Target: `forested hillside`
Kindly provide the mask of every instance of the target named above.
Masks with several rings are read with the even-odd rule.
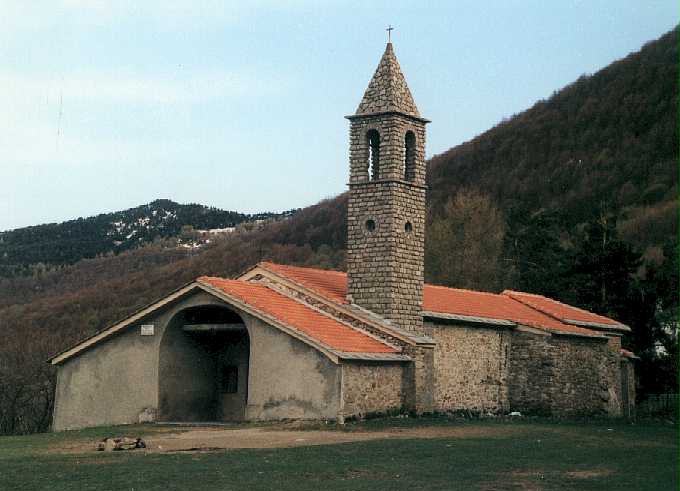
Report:
[[[547,294],[629,322],[640,324],[639,311],[657,309],[656,300],[667,306],[677,305],[674,287],[666,285],[677,280],[678,207],[678,28],[591,76],[584,76],[526,111],[509,119],[471,140],[431,159],[428,171],[430,228],[427,276],[439,282],[486,289],[513,288]],[[470,261],[459,258],[455,266],[440,263],[445,254],[437,243],[465,240],[466,248],[456,249],[453,254],[468,254]],[[475,244],[484,237],[497,239],[482,244],[487,250],[475,257]],[[649,340],[636,339],[637,350],[649,348]],[[467,236],[460,227],[451,230],[451,223],[468,223]],[[465,264],[480,264],[481,271],[465,271]],[[618,273],[617,287],[605,287]]]
[[[426,281],[454,286],[496,291],[507,288],[545,294],[614,317],[630,325],[634,333],[623,342],[643,357],[637,368],[642,376],[641,393],[677,390],[677,337],[672,334],[677,324],[678,272],[678,29],[591,76],[585,76],[526,111],[506,120],[478,137],[433,158],[429,164],[428,226],[426,244]],[[54,372],[43,360],[53,353],[202,274],[231,276],[260,260],[344,269],[346,194],[299,211],[287,219],[225,235],[197,251],[179,250],[172,239],[158,240],[140,248],[12,278],[0,279],[0,336],[5,340],[0,350],[0,433],[35,431],[49,423]],[[658,346],[663,345],[668,355],[658,356]]]
[[[472,187],[489,194],[511,217],[542,211],[553,212],[561,227],[568,229],[593,218],[593,213],[604,212],[618,216],[621,236],[645,250],[677,235],[678,171],[678,28],[658,40],[647,44],[642,50],[614,63],[592,76],[585,76],[526,111],[505,121],[474,139],[433,158],[428,171],[430,190],[430,212],[436,213],[450,196],[461,188]]]
[[[188,227],[199,230],[221,229],[235,226],[241,223],[290,215],[293,211],[282,214],[266,213],[251,215],[195,204],[179,204],[169,200],[157,200],[148,204],[122,211],[62,222],[21,228],[0,233],[0,276],[14,276],[31,273],[35,269],[43,270],[52,266],[75,263],[80,260],[111,252],[118,253],[159,239],[177,236]]]

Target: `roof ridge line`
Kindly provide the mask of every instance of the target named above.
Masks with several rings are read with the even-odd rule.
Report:
[[[350,303],[341,303],[330,298],[321,291],[307,285],[298,280],[285,275],[284,273],[269,269],[265,266],[259,265],[263,270],[272,275],[280,281],[284,281],[294,285],[293,290],[299,289],[302,294],[310,295],[331,308],[339,310],[339,311],[364,325],[373,327],[386,335],[397,339],[408,344],[417,344],[411,333],[404,332],[400,329],[385,322],[386,320],[374,313],[360,308],[358,305]],[[365,310],[368,314],[363,312],[359,313],[355,311],[354,307],[359,307],[362,311]],[[367,315],[378,317],[378,319],[373,319]],[[342,275],[347,273],[339,272]],[[304,305],[309,305],[305,301]],[[312,268],[302,268],[305,269],[314,269]]]
[[[597,331],[573,324],[570,323],[565,320],[558,317],[553,313],[542,310],[528,303],[508,295],[507,296],[510,300],[525,306],[526,307],[541,315],[548,317],[559,323],[559,324],[568,328],[574,328],[581,329],[592,332],[594,334],[584,334],[587,336],[599,335]],[[553,332],[563,333],[568,331],[559,331],[557,330]],[[580,334],[578,333],[570,333],[573,334]]]
[[[439,285],[428,283],[424,283],[424,285],[433,288],[443,289],[451,291],[467,292],[477,294],[490,295],[495,297],[499,297],[503,296],[502,294],[479,290],[468,289],[464,288],[449,287],[444,285]]]
[[[244,274],[256,267],[261,266],[267,269],[265,265],[269,264],[286,268],[293,268],[316,271],[324,273],[330,273],[342,276],[347,276],[347,272],[343,271],[329,269],[325,269],[309,266],[301,266],[278,263],[271,261],[260,261],[255,265],[245,270],[243,274]],[[424,283],[424,285],[429,287],[454,291],[468,292],[478,294],[490,295],[497,297],[502,296],[502,293],[496,293],[487,291],[453,287],[428,283]],[[504,290],[508,292],[512,290]],[[517,292],[521,294],[525,292]]]
[[[516,290],[509,289],[505,289],[500,293],[505,295],[520,294],[529,296],[545,298],[550,298],[539,294],[528,292],[527,292]]]
[[[335,349],[326,343],[313,337],[288,323],[272,315],[262,311],[261,309],[235,295],[228,293],[209,283],[203,282],[196,280],[201,288],[219,297],[227,297],[231,303],[243,306],[252,311],[257,313],[260,318],[263,318],[274,325],[279,325],[284,327],[288,330],[293,331],[301,338],[308,344],[314,346],[322,351],[326,351],[336,356]],[[239,281],[237,280],[227,280],[223,278],[215,277],[223,281]],[[257,286],[264,287],[258,284]]]
[[[509,299],[531,309],[533,311],[551,318],[555,320],[561,324],[567,326],[571,325],[562,320],[552,313],[546,312],[528,303],[514,297],[510,295],[504,295]]]
[[[584,314],[593,315],[597,317],[606,319],[612,322],[611,326],[612,325],[625,325],[620,322],[603,315],[569,304],[563,302],[543,295],[533,293],[521,292],[519,291],[505,290],[510,292],[509,297],[513,298],[511,295],[512,293],[529,296],[537,298],[541,298],[558,304],[565,307],[576,310]],[[544,313],[544,311],[532,306],[531,307]],[[569,319],[559,319],[565,323]]]
[[[308,266],[300,266],[277,263],[270,261],[261,261],[254,266],[255,267],[259,265],[270,264],[277,266],[292,268],[304,269],[317,271],[327,273],[332,273],[342,275],[347,275],[347,273],[343,271],[325,269]],[[253,268],[249,268],[246,272],[248,271]]]
[[[403,349],[363,329],[356,327],[345,321],[303,300],[285,292],[284,290],[277,288],[270,283],[263,284],[257,283],[262,287],[267,288],[292,300],[302,304],[306,307],[311,309],[355,331],[370,337],[379,342],[402,353]],[[351,316],[363,323],[366,323],[361,319],[357,319],[357,316]]]

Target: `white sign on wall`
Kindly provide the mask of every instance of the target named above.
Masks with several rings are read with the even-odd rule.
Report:
[[[150,336],[154,335],[154,325],[152,324],[143,324],[145,325],[141,325],[141,335],[144,336]]]

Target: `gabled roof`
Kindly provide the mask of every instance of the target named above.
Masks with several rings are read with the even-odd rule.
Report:
[[[158,309],[168,305],[199,289],[211,294],[307,343],[333,358],[395,361],[410,360],[398,347],[373,334],[371,330],[348,323],[345,319],[361,320],[368,327],[365,316],[355,311],[347,301],[347,274],[342,272],[261,262],[236,280],[203,276],[149,305],[54,356],[49,361],[59,364],[122,330],[141,322]],[[512,327],[522,325],[543,330],[551,333],[592,337],[602,337],[599,332],[581,326],[620,331],[630,329],[613,320],[542,296],[520,292],[506,291],[501,294],[458,289],[426,284],[423,290],[423,316],[468,322]],[[277,286],[247,280],[248,275],[265,270],[302,290],[341,308],[339,316],[323,311],[295,295],[283,294]],[[407,335],[399,332],[385,320],[384,333],[391,339],[405,340]],[[415,339],[416,344],[431,344],[430,339]],[[622,352],[624,356],[635,357],[631,354]]]
[[[579,326],[596,328],[608,330],[630,331],[629,327],[612,319],[539,295],[508,290],[505,290],[502,294],[533,308],[565,323]]]
[[[569,334],[594,337],[602,336],[598,332],[558,318],[513,297],[519,295],[532,295],[517,292],[497,294],[425,284],[423,295],[423,311],[426,316],[448,318],[472,322],[501,325],[523,325],[559,334]],[[258,266],[282,276],[327,299],[340,304],[347,304],[347,275],[343,272],[324,270],[313,268],[282,265],[269,262],[261,262]],[[554,301],[545,297],[540,297],[574,310],[589,314],[602,320],[606,319],[610,326],[621,326],[616,321]]]
[[[336,351],[352,353],[398,353],[398,349],[353,328],[339,321],[296,300],[258,283],[204,276],[197,279],[198,283],[207,284],[241,300],[255,309],[303,333]]]
[[[401,353],[401,349],[315,309],[311,306],[284,295],[264,285],[258,283],[203,276],[135,312],[129,316],[101,330],[53,356],[48,361],[54,364],[60,364],[114,335],[142,322],[159,309],[176,302],[195,291],[202,290],[256,317],[323,352],[332,359],[360,359],[374,361],[405,361],[411,358]]]
[[[492,293],[430,285],[425,285],[424,289],[423,310],[431,314],[440,313],[509,321],[518,324],[554,332],[560,332],[584,335],[598,335],[595,332],[578,327],[565,324],[508,297]]]
[[[393,50],[392,44],[388,43],[379,64],[357,109],[355,115],[360,116],[390,112],[397,112],[414,117],[421,118]]]
[[[300,267],[285,265],[264,261],[257,265],[290,279],[299,284],[323,296],[341,304],[347,304],[347,275],[343,272],[306,267]]]

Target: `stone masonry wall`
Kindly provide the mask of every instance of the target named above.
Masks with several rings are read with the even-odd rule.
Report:
[[[511,336],[511,347],[509,360],[510,368],[508,382],[508,402],[510,411],[520,411],[524,413],[544,415],[550,414],[551,410],[550,392],[546,389],[550,388],[553,359],[551,359],[549,345],[550,335],[546,333],[533,334],[514,331]]]
[[[434,382],[435,378],[434,351],[433,347],[409,347],[404,352],[411,357],[412,362],[405,364],[404,369],[403,387],[405,391],[404,396],[404,406],[406,410],[421,414],[430,413],[435,411],[434,397]]]
[[[419,414],[432,412],[434,408],[434,351],[433,347],[414,346],[390,335],[373,326],[345,313],[341,309],[316,300],[310,296],[259,275],[252,280],[267,285],[297,299],[315,307],[358,329],[368,332],[375,336],[401,348],[404,354],[410,357],[412,361],[403,365],[403,380],[402,384],[403,396],[403,403],[406,410],[415,412]]]
[[[344,418],[353,417],[362,417],[369,414],[384,413],[392,411],[404,411],[405,398],[407,394],[409,383],[405,376],[406,365],[402,363],[384,363],[349,361],[344,361],[342,365],[342,389],[343,401],[342,414]]]
[[[620,416],[620,404],[619,393],[620,381],[618,357],[609,350],[606,342],[582,338],[562,336],[553,336],[551,340],[552,354],[555,361],[551,386],[553,414],[568,415],[608,414],[612,416]]]
[[[352,120],[350,138],[350,193],[348,207],[348,249],[347,254],[348,292],[353,302],[383,316],[402,328],[417,332],[422,332],[422,295],[424,276],[425,199],[424,123],[401,115],[382,115]],[[377,130],[381,136],[378,180],[368,180],[368,142],[365,134],[372,129]],[[412,181],[405,181],[405,136],[407,131],[413,131],[416,136],[414,172]]]
[[[502,413],[508,409],[508,362],[511,333],[506,329],[501,329],[465,326],[461,324],[447,325],[436,324],[428,322],[425,329],[437,342],[434,352],[434,402],[435,410],[440,411],[468,410],[476,412]]]
[[[607,414],[617,416],[616,407],[620,406],[617,389],[620,384],[616,355],[610,351],[605,341],[571,336],[552,336],[541,333],[534,333],[523,331],[514,331],[511,340],[509,384],[508,382],[509,410],[531,414],[563,416]]]
[[[379,169],[378,180],[405,180],[405,140],[407,132],[412,131],[415,136],[415,153],[414,158],[416,165],[415,174],[410,182],[419,186],[426,186],[426,168],[425,159],[426,137],[425,123],[420,120],[397,114],[384,114],[372,116],[351,117],[350,132],[350,184],[364,183],[369,181],[368,169],[369,147],[367,135],[370,130],[376,130],[380,136]]]
[[[636,388],[635,371],[634,362],[623,358],[620,362],[620,366],[622,382],[622,391],[626,391],[627,398],[622,394],[621,400],[622,402],[622,416],[627,417],[635,417]]]
[[[398,111],[416,116],[420,115],[401,71],[391,43],[388,43],[384,54],[357,110],[356,114],[367,114],[394,111]]]
[[[351,189],[348,213],[348,250],[347,254],[348,292],[353,302],[392,321],[398,326],[414,332],[422,332],[422,309],[424,238],[424,212],[425,190],[418,188],[408,189],[408,185],[392,182],[381,182]],[[369,230],[365,224],[370,219],[375,225],[374,230]]]
[[[281,283],[259,275],[251,280],[266,285],[275,290],[279,291],[285,295],[295,298],[309,305],[330,315],[343,322],[363,331],[367,332],[380,339],[406,350],[409,345],[405,342],[393,337],[376,327],[344,312],[342,307],[336,307],[332,304],[325,303],[317,300],[311,296],[289,287]]]

